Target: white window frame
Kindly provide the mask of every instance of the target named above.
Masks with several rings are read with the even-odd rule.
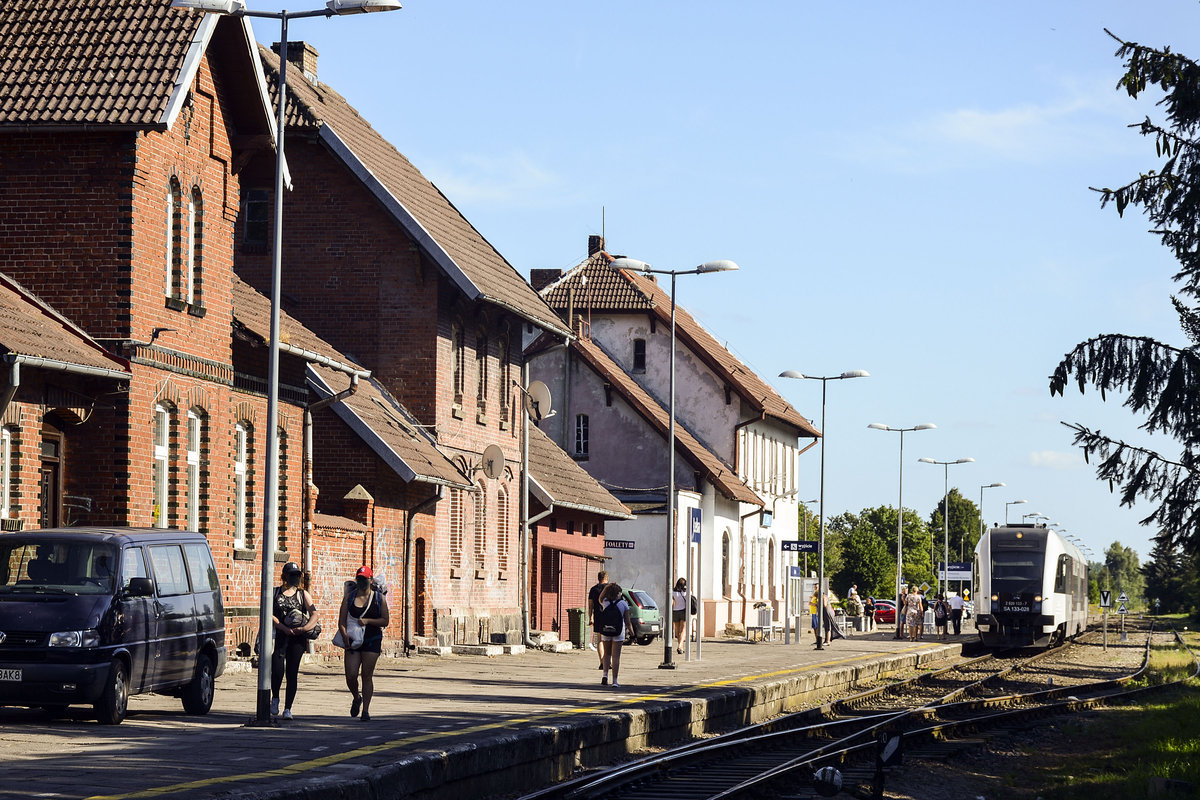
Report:
[[[7,428],[0,428],[0,518],[9,519],[12,513],[11,502],[12,441],[12,431]]]
[[[484,569],[487,549],[487,485],[481,481],[477,485],[477,491],[474,498],[475,507],[474,512],[474,556],[476,569]]]
[[[188,195],[187,206],[187,222],[186,254],[183,261],[186,265],[185,286],[185,301],[190,304],[195,303],[196,239],[196,231],[197,223],[195,198],[199,189],[195,189]]]
[[[168,528],[168,497],[170,422],[170,411],[164,406],[158,403],[154,407],[154,418],[152,434],[153,446],[152,485],[152,528]]]
[[[450,534],[449,538],[450,552],[450,567],[455,568],[461,568],[463,562],[465,517],[464,510],[464,491],[454,487],[450,492]]]
[[[234,548],[246,548],[247,520],[247,473],[249,432],[247,426],[240,422],[235,425],[234,464]]]
[[[502,485],[497,491],[497,534],[498,570],[502,572],[509,569],[509,543],[510,539],[508,529],[509,522],[508,495],[506,490]]]
[[[199,511],[201,503],[200,487],[201,479],[200,469],[203,428],[202,418],[195,410],[189,409],[187,413],[187,449],[186,526],[188,530],[199,531]]]
[[[169,182],[166,198],[166,255],[165,296],[169,298],[173,296],[175,273],[175,262],[174,230],[176,210],[176,194],[173,184]]]

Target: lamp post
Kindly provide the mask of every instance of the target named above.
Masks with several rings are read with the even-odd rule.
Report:
[[[285,157],[284,146],[286,98],[287,36],[288,22],[292,19],[397,10],[402,5],[394,0],[328,0],[324,9],[295,12],[282,11],[276,12],[247,10],[244,0],[173,0],[172,7],[239,17],[278,19],[281,23],[279,80],[277,104],[275,184],[270,327],[267,387],[267,445],[264,482],[264,509],[261,568],[259,681],[255,717],[251,724],[271,725],[269,705],[273,648],[272,598],[273,567],[278,531],[278,451],[279,333],[283,198]]]
[[[826,440],[825,419],[827,381],[865,377],[869,377],[869,372],[862,370],[843,371],[840,375],[823,377],[807,375],[795,370],[786,370],[778,377],[818,380],[822,383],[821,454],[819,499],[820,507],[820,527],[818,555],[818,614],[823,618],[826,593],[824,582],[824,536],[825,532],[824,515],[824,485]],[[819,633],[816,638],[816,649],[823,650],[822,637]]]
[[[804,538],[806,539],[808,532],[807,514],[808,516],[807,506],[810,504],[819,502],[819,498],[815,498],[808,501],[804,501],[802,505],[803,533]],[[808,578],[808,558],[807,560],[808,553],[804,552],[804,577]]]
[[[897,559],[895,589],[897,631],[895,638],[898,640],[902,638],[903,625],[901,619],[900,601],[902,578],[903,518],[902,494],[903,490],[903,438],[905,432],[936,429],[936,425],[932,423],[924,423],[909,427],[892,427],[882,423],[870,423],[867,428],[900,433],[899,486],[897,538]]]
[[[1018,500],[1006,502],[1005,507],[1005,524],[1008,525],[1008,507],[1015,504],[1025,504],[1029,502],[1023,498]]]
[[[939,461],[928,458],[920,458],[918,462],[940,465],[944,465],[944,476],[945,484],[943,510],[944,528],[944,575],[940,583],[940,591],[944,594],[948,589],[948,519],[949,515],[948,498],[948,466],[974,462],[974,458],[968,457],[950,461]]]
[[[1044,516],[1037,512],[1033,512],[1031,513],[1022,515],[1022,522],[1023,524],[1027,518],[1033,517],[1035,518]]]
[[[980,490],[980,502],[979,506],[980,516],[980,537],[981,539],[986,529],[985,517],[983,511],[984,490],[990,488],[997,488],[1006,486],[1005,482],[996,482],[985,485],[981,485]],[[960,560],[965,557],[965,552],[960,549]]]
[[[690,270],[662,270],[652,269],[649,263],[629,258],[616,258],[608,265],[614,270],[625,269],[646,274],[669,275],[671,280],[670,350],[669,354],[668,447],[667,532],[665,550],[665,576],[663,597],[670,600],[674,579],[674,552],[677,530],[675,522],[676,505],[674,464],[675,460],[675,386],[676,276],[739,270],[738,264],[729,260],[719,260],[706,262]],[[659,669],[674,669],[671,625],[663,625],[664,659]]]

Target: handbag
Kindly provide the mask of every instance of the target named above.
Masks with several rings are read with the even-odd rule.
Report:
[[[332,642],[336,646],[345,649],[356,650],[361,647],[365,633],[365,629],[359,619],[347,613],[346,620],[346,632],[347,636],[344,638],[340,629],[334,636]],[[345,641],[348,637],[349,642]]]

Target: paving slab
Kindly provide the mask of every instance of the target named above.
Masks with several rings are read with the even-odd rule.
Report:
[[[339,659],[316,659],[303,665],[293,719],[270,728],[246,726],[256,707],[257,673],[235,663],[218,681],[212,712],[202,717],[184,716],[178,699],[155,695],[132,697],[128,719],[120,726],[100,726],[85,708],[73,708],[57,719],[35,710],[0,707],[0,798],[189,799],[202,798],[478,797],[532,787],[645,746],[662,746],[700,732],[729,728],[804,706],[817,692],[959,654],[958,641],[896,641],[889,632],[855,635],[817,652],[810,639],[783,641],[704,640],[701,658],[673,654],[674,669],[659,669],[665,658],[662,643],[624,648],[619,687],[602,686],[595,651],[547,652],[531,649],[519,654],[422,656],[380,659],[369,723],[349,717],[350,698]]]

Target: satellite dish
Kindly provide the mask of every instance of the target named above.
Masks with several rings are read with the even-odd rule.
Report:
[[[526,412],[535,423],[553,415],[551,408],[551,395],[549,389],[543,382],[535,380],[529,384],[524,397],[524,403]]]
[[[493,479],[500,478],[503,474],[505,463],[504,454],[502,449],[497,445],[493,444],[484,449],[482,456],[482,461],[481,468],[486,476]]]

